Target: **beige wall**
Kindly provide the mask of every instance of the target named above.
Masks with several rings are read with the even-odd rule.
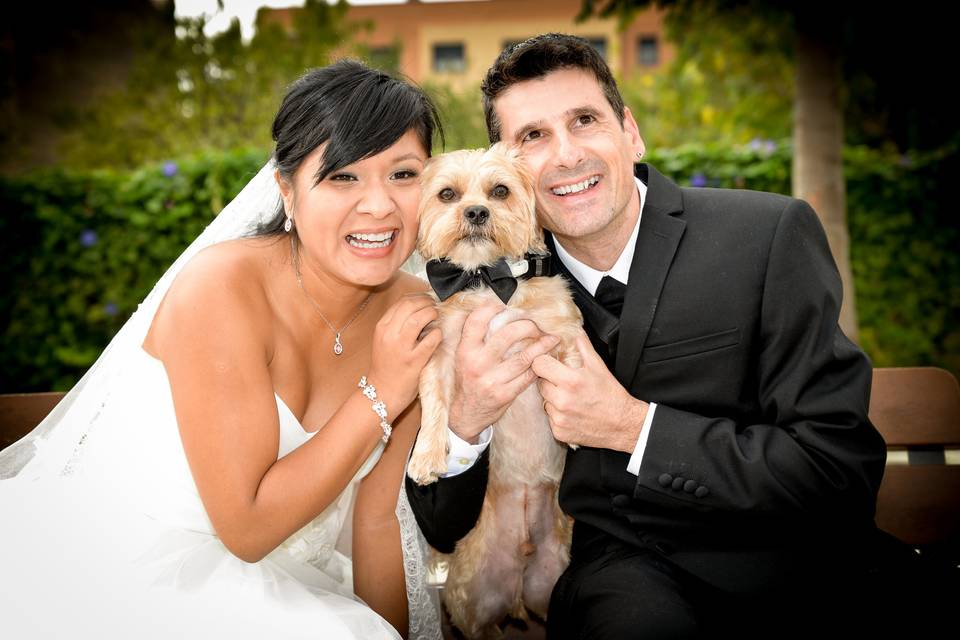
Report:
[[[459,88],[476,86],[507,40],[518,40],[542,33],[554,31],[590,37],[605,37],[607,45],[606,58],[613,72],[620,76],[636,70],[635,50],[637,37],[641,35],[656,35],[660,42],[660,65],[673,58],[673,47],[663,40],[663,12],[653,9],[639,13],[623,33],[618,30],[617,19],[593,19],[578,25],[573,21],[581,7],[581,0],[489,0],[480,2],[420,3],[414,1],[399,5],[352,6],[348,12],[348,19],[373,23],[373,30],[359,36],[360,41],[374,47],[401,43],[400,70],[416,82],[437,81]],[[464,43],[466,67],[462,73],[436,73],[432,68],[433,46],[438,43]],[[289,24],[286,13],[295,9],[264,10],[274,15],[262,17]]]

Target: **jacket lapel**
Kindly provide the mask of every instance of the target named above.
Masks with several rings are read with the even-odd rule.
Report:
[[[663,286],[685,228],[685,221],[674,216],[684,210],[680,188],[648,164],[639,164],[636,175],[648,186],[639,231],[621,318],[620,335],[615,368],[615,374],[622,385],[629,388],[654,317]]]

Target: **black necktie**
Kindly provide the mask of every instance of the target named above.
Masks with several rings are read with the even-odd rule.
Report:
[[[596,301],[619,320],[625,298],[626,285],[609,276],[603,276],[594,296]],[[595,348],[608,367],[612,371],[615,365],[619,334],[619,321],[617,326],[609,335],[605,344],[594,344]]]
[[[597,301],[612,314],[618,318],[620,317],[623,305],[626,289],[626,285],[611,277],[605,275],[601,280],[594,296]]]

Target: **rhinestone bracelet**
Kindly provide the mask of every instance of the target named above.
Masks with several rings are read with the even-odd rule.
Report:
[[[392,426],[386,421],[387,413],[387,407],[383,402],[377,399],[376,389],[372,384],[368,384],[366,376],[361,376],[358,387],[362,389],[363,395],[373,402],[372,409],[380,419],[379,425],[383,432],[382,441],[387,444],[392,432]]]

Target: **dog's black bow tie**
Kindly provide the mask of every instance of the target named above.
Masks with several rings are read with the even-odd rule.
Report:
[[[512,266],[502,257],[491,265],[485,265],[473,270],[465,270],[446,259],[430,260],[426,265],[426,271],[429,282],[441,301],[464,289],[480,287],[487,284],[506,305],[517,288],[518,279],[549,275],[549,255],[527,255],[524,260]]]

